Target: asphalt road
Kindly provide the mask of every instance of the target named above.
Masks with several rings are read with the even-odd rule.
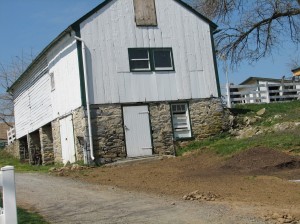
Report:
[[[75,224],[90,223],[111,224],[142,223],[157,224],[162,223],[183,224],[181,223],[198,224],[231,224],[236,223],[240,224],[255,223],[257,224],[265,222],[251,216],[249,212],[251,209],[244,207],[234,207],[227,204],[223,204],[214,202],[206,202],[186,201],[179,199],[170,198],[163,196],[159,196],[127,191],[113,187],[89,184],[61,177],[55,177],[45,174],[33,174],[26,173],[22,174],[16,174],[17,196],[17,201],[19,205],[33,207],[51,223],[62,223],[66,224],[70,223]]]

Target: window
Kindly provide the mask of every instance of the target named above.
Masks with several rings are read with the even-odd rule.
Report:
[[[129,52],[130,71],[174,71],[173,57],[171,48],[132,48],[128,50]]]
[[[129,55],[130,65],[131,71],[151,71],[150,62],[149,50],[147,49],[129,49]]]
[[[174,136],[175,139],[190,138],[192,137],[191,130],[190,120],[189,117],[188,104],[186,103],[181,103],[179,104],[171,104],[171,109],[172,121]]]
[[[50,77],[51,87],[51,91],[54,91],[55,89],[55,84],[54,73],[50,73]]]
[[[172,53],[171,49],[154,49],[152,50],[153,54],[153,59],[154,67],[156,71],[161,70],[173,70],[173,60]]]

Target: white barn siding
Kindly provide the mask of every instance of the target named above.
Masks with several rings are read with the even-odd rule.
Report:
[[[47,55],[47,59],[49,64],[49,74],[53,73],[55,82],[55,90],[50,90],[53,109],[51,117],[54,119],[67,114],[81,106],[81,99],[79,70],[77,49],[76,42],[73,36],[66,35]]]
[[[19,138],[27,134],[36,130],[40,127],[46,124],[52,120],[52,106],[50,92],[50,81],[49,76],[47,72],[47,63],[45,59],[44,59],[39,62],[39,64],[35,70],[29,72],[22,82],[22,83],[17,86],[17,90],[14,95],[14,101],[15,105],[14,109],[15,115],[16,137]]]
[[[159,101],[210,97],[211,94],[217,96],[218,94],[210,35],[210,29],[209,25],[187,9],[173,0],[156,0],[156,6],[158,25],[157,27],[137,27],[134,18],[134,9],[132,0],[116,0],[111,2],[94,14],[80,24],[81,32],[81,37],[85,40],[87,47],[87,61],[91,101],[92,104],[137,102],[152,101]],[[175,72],[159,72],[131,73],[129,68],[128,49],[136,47],[172,47],[174,60]]]
[[[29,72],[20,84],[16,85],[14,93],[16,137],[19,138],[34,131],[57,118],[64,115],[81,106],[81,100],[80,83],[77,48],[74,37],[67,35],[44,57],[40,61],[36,66],[34,70]],[[50,73],[53,73],[55,78],[55,90],[51,90],[51,86]]]

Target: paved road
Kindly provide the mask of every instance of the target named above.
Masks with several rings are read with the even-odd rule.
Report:
[[[124,191],[124,190],[111,187],[88,184],[66,178],[57,177],[41,174],[16,174],[17,194],[17,198],[18,204],[23,204],[34,206],[40,214],[44,216],[50,223],[79,224],[85,223],[116,224],[120,223],[124,224],[145,223],[154,224],[165,223],[180,224],[187,223],[191,224],[195,223],[199,224],[206,223],[218,224],[249,223],[264,223],[244,213],[246,209],[232,208],[227,205],[223,205],[218,203],[205,203],[185,201],[133,192]]]

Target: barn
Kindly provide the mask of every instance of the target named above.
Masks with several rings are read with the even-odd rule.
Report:
[[[129,157],[139,157],[166,154],[175,154],[176,146],[186,141],[205,138],[221,131],[224,125],[224,112],[220,99],[220,91],[212,35],[216,28],[215,24],[182,1],[178,0],[106,0],[67,28],[42,51],[9,90],[14,95],[15,125],[18,151],[21,159],[27,159],[33,163],[72,163],[82,160],[87,163],[93,160],[102,163],[107,163]]]

